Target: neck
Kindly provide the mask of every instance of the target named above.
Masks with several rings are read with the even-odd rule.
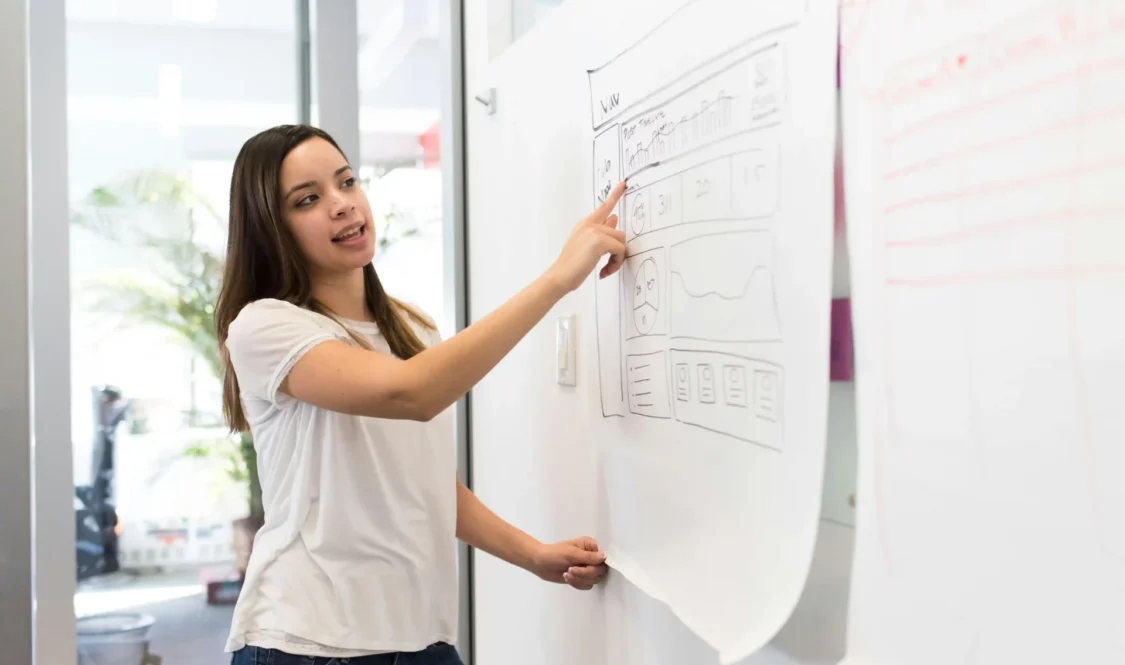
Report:
[[[370,321],[372,316],[366,305],[364,277],[362,269],[358,269],[343,274],[319,277],[312,282],[311,295],[324,306],[340,317],[358,321]]]

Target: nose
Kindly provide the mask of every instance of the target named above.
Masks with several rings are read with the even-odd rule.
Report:
[[[337,190],[333,192],[331,199],[331,213],[334,218],[342,217],[353,210],[354,206],[348,198],[341,192]]]

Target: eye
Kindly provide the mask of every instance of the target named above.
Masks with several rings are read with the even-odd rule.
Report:
[[[353,187],[356,183],[356,179],[353,177],[349,177],[344,181],[343,186],[345,188]]]
[[[296,204],[297,207],[305,207],[315,202],[318,198],[316,194],[309,194],[309,195],[300,199]]]

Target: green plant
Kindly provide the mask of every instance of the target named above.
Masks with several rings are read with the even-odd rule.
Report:
[[[381,215],[376,214],[374,219],[376,238],[376,261],[396,242],[401,239],[417,235],[420,230],[416,222],[407,219],[395,206],[390,205],[385,213]]]
[[[174,339],[189,348],[214,380],[221,380],[222,369],[214,323],[214,308],[221,281],[223,262],[220,245],[225,222],[218,213],[192,186],[185,176],[158,171],[145,171],[128,176],[115,183],[94,188],[76,207],[73,223],[133,252],[143,260],[144,270],[109,274],[88,286],[95,297],[91,305],[92,310],[120,315],[123,324],[142,324],[164,329]],[[220,456],[225,460],[228,478],[247,485],[249,517],[260,518],[263,510],[253,440],[246,434],[194,444],[184,452],[194,456]],[[196,426],[219,419],[216,414],[205,414],[193,405],[185,415],[185,426]]]
[[[188,455],[196,457],[221,457],[226,463],[226,473],[228,478],[235,482],[246,484],[249,489],[249,516],[253,519],[259,519],[264,516],[261,491],[256,464],[256,453],[251,435],[241,432],[235,439],[203,440],[189,446],[186,451]]]
[[[406,214],[390,200],[386,200],[376,191],[376,195],[371,199],[371,203],[376,241],[376,262],[394,244],[401,239],[414,236],[420,233],[419,223],[413,216]],[[363,188],[370,192],[378,187],[377,178],[370,175],[360,175],[360,183]]]

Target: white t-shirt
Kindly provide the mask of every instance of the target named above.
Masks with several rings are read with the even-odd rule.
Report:
[[[229,652],[250,645],[306,656],[349,657],[392,651],[418,651],[437,641],[455,643],[458,606],[456,545],[456,458],[451,410],[427,422],[359,417],[321,409],[281,393],[278,388],[297,361],[316,344],[333,339],[356,345],[346,331],[332,319],[280,300],[264,299],[247,305],[229,327],[227,345],[257,452],[265,513],[265,525],[257,534],[226,648]],[[377,351],[390,354],[389,347],[373,323],[345,321],[349,328],[366,338]],[[421,340],[430,346],[438,341],[438,333],[414,326]]]

